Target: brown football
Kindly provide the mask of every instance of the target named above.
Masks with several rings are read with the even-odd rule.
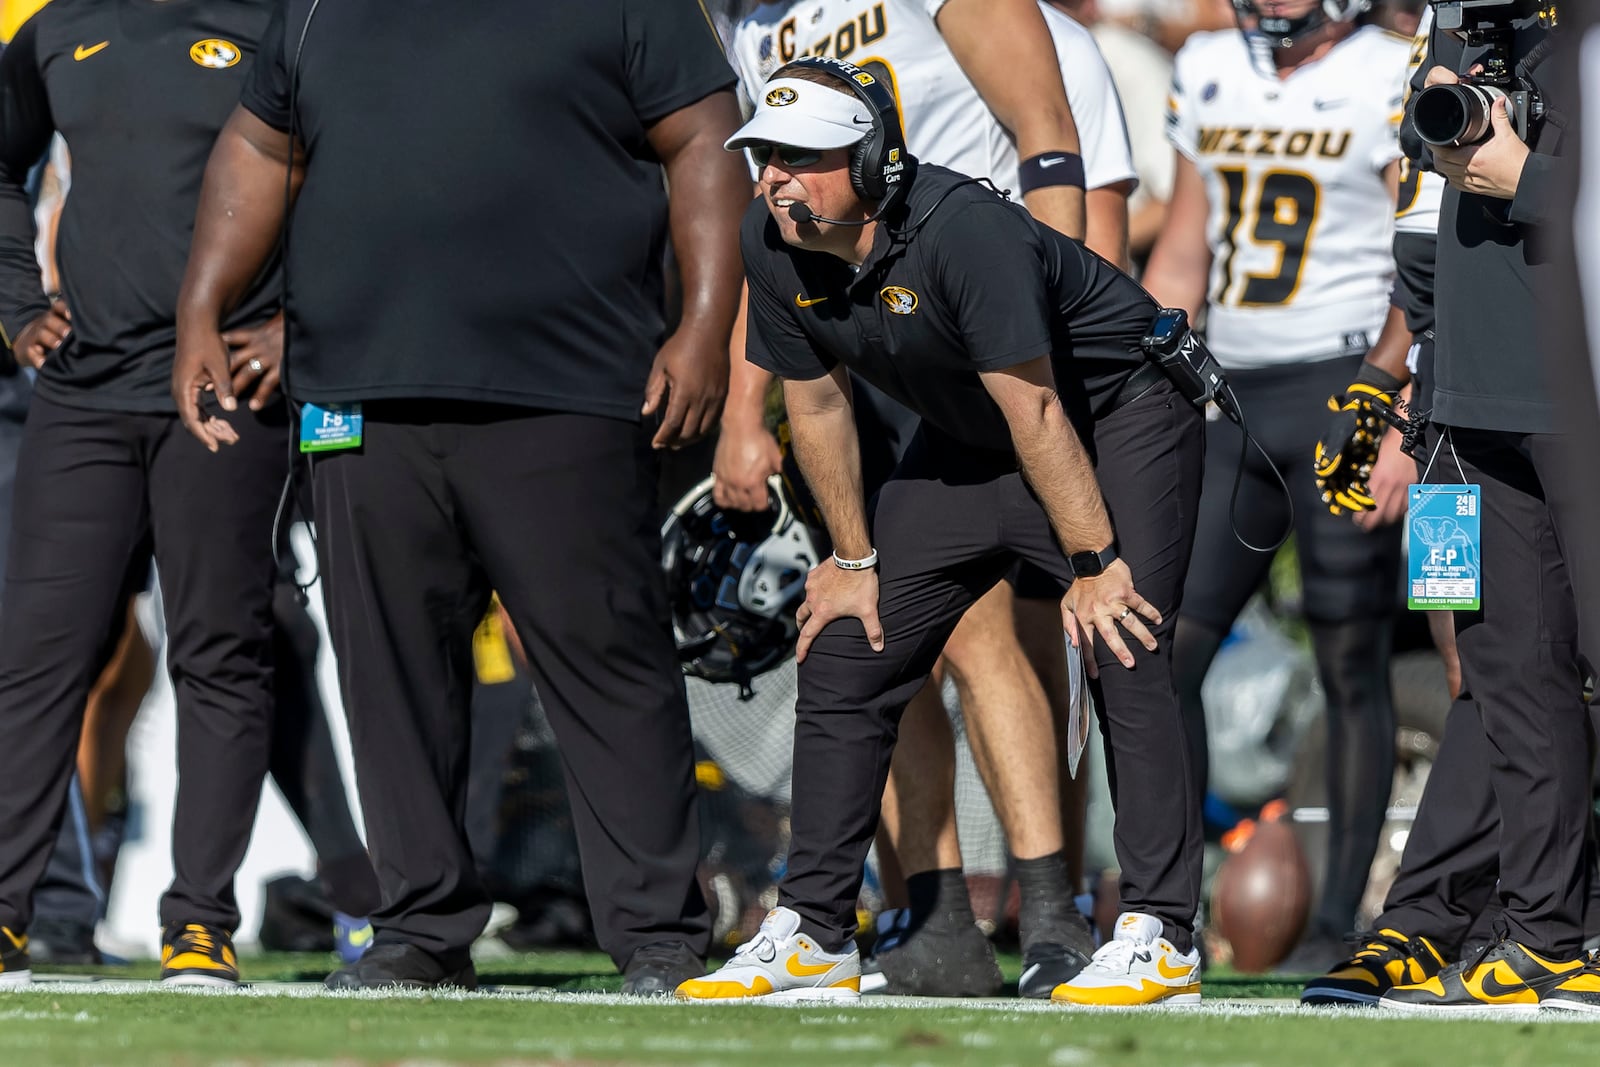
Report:
[[[1225,859],[1214,880],[1211,901],[1211,923],[1231,946],[1233,966],[1243,973],[1262,973],[1280,963],[1298,943],[1308,917],[1312,893],[1309,869],[1291,825],[1286,821],[1261,821],[1242,848]]]

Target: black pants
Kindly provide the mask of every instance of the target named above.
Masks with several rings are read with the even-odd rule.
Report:
[[[232,879],[248,843],[268,758],[272,697],[271,526],[285,465],[283,406],[257,417],[243,410],[231,419],[242,440],[212,456],[188,436],[174,416],[79,410],[38,397],[33,400],[22,445],[0,629],[0,925],[25,928],[31,916],[31,895],[44,870],[62,819],[88,691],[125,614],[124,577],[146,543],[152,543],[162,578],[178,725],[178,793],[173,831],[175,879],[160,903],[161,922],[203,922],[232,930],[238,922]]]
[[[1230,374],[1231,383],[1266,457],[1250,448],[1236,505],[1231,498],[1242,439],[1236,427],[1221,421],[1208,424],[1205,489],[1177,641],[1176,661],[1180,692],[1203,776],[1207,760],[1201,686],[1211,663],[1241,610],[1267,578],[1274,555],[1250,550],[1235,537],[1234,524],[1255,545],[1269,545],[1280,536],[1291,517],[1278,476],[1290,487],[1304,607],[1327,700],[1329,841],[1328,859],[1314,923],[1325,933],[1340,934],[1352,928],[1372,864],[1392,784],[1395,722],[1388,677],[1401,554],[1398,528],[1364,532],[1346,516],[1332,516],[1321,501],[1311,468],[1314,445],[1327,424],[1326,399],[1351,383],[1361,359],[1338,359]]]
[[[1489,777],[1491,753],[1476,702],[1466,693],[1451,706],[1442,743],[1410,832],[1399,869],[1374,927],[1429,937],[1447,959],[1460,958],[1465,947],[1496,936],[1496,928],[1506,926],[1497,889],[1500,873],[1500,815]],[[1600,877],[1594,876],[1591,859],[1591,874],[1583,923],[1586,944],[1600,937]],[[1595,768],[1595,785],[1600,788],[1600,768]]]
[[[281,576],[274,591],[275,711],[268,771],[306,833],[316,854],[317,872],[336,910],[352,916],[365,916],[378,907],[380,894],[367,853],[354,824],[316,674],[320,637],[291,579]]]
[[[874,835],[900,714],[924,681],[963,612],[1024,558],[1066,583],[1071,573],[1041,505],[1009,457],[981,456],[924,428],[874,504],[873,538],[880,555],[880,616],[887,640],[884,652],[872,652],[858,619],[839,620],[820,635],[799,671],[789,859],[779,902],[801,914],[804,927],[827,949],[847,944],[856,926],[855,909],[865,856]],[[1097,424],[1089,444],[1120,548],[1140,593],[1163,613],[1156,654],[1130,642],[1137,665],[1128,671],[1097,642],[1096,659],[1102,672],[1097,697],[1117,815],[1115,843],[1122,870],[1122,905],[1161,917],[1170,937],[1187,947],[1198,899],[1202,846],[1198,798],[1172,675],[1171,638],[1192,543],[1203,454],[1202,419],[1163,382]]]
[[[337,655],[372,859],[384,900],[373,918],[380,942],[407,942],[459,965],[491,908],[464,834],[468,774],[472,633],[497,589],[531,658],[534,680],[560,744],[599,943],[621,967],[644,943],[676,941],[703,955],[710,939],[707,909],[695,878],[698,857],[692,747],[686,699],[672,641],[654,512],[655,467],[643,429],[618,420],[471,404],[369,404],[363,448],[318,459],[313,481],[330,631]]]
[[[1590,828],[1593,731],[1581,694],[1577,655],[1579,635],[1572,581],[1596,566],[1592,531],[1570,524],[1581,486],[1548,475],[1563,442],[1552,436],[1505,434],[1455,429],[1434,467],[1434,478],[1451,482],[1457,474],[1448,449],[1452,445],[1468,481],[1482,485],[1482,611],[1455,615],[1465,694],[1474,703],[1480,729],[1457,729],[1456,709],[1418,821],[1434,801],[1445,806],[1456,824],[1426,831],[1441,841],[1460,840],[1461,855],[1453,859],[1427,836],[1414,863],[1408,841],[1407,865],[1466,899],[1442,916],[1458,923],[1492,875],[1497,875],[1507,934],[1533,950],[1561,959],[1575,958],[1583,941],[1585,908],[1594,874]],[[1499,829],[1492,866],[1484,837],[1492,810],[1498,811]],[[1397,885],[1403,899],[1421,896],[1421,888]],[[1443,852],[1445,858],[1430,864],[1425,857]],[[1420,923],[1404,929],[1428,932]]]

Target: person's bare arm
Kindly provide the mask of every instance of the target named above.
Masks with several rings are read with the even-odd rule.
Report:
[[[1124,181],[1090,190],[1086,195],[1087,221],[1085,245],[1103,258],[1125,271],[1130,271],[1129,231],[1130,223],[1128,199],[1133,189],[1133,181]]]
[[[1206,294],[1212,258],[1206,235],[1208,205],[1202,177],[1192,161],[1180,154],[1176,158],[1173,192],[1169,203],[1166,224],[1152,252],[1142,279],[1143,286],[1165,307],[1183,308],[1192,321],[1196,321],[1206,302]]]
[[[665,407],[662,423],[652,442],[656,448],[679,447],[706,435],[716,425],[727,390],[727,352],[744,276],[737,232],[749,197],[749,177],[740,155],[724,151],[722,144],[738,128],[741,116],[732,90],[717,91],[654,122],[648,130],[649,142],[665,166],[670,195],[669,225],[681,275],[684,304],[680,324],[658,353],[649,376],[642,413],[648,416]]]
[[[784,380],[784,392],[795,458],[817,503],[834,544],[835,556],[848,560],[865,560],[873,551],[866,515],[858,439],[855,427],[848,372],[841,363],[824,377],[808,381]],[[807,575],[806,599],[796,613],[800,628],[795,658],[802,663],[816,637],[831,621],[853,617],[861,620],[870,646],[877,651],[884,649],[884,634],[877,614],[878,581],[876,568],[848,570],[825,558]]]
[[[1052,35],[1035,0],[947,0],[936,16],[937,27],[962,69],[996,117],[1014,139],[1019,160],[1050,152],[1081,153],[1078,133],[1067,98]],[[1045,186],[1024,194],[1022,198],[1033,217],[1067,235],[1082,240],[1086,235],[1087,215],[1084,189],[1074,186]]]
[[[1048,357],[1043,357],[1002,370],[982,372],[983,385],[1004,414],[1025,476],[1039,498],[1066,554],[1099,551],[1113,544],[1113,532],[1091,461],[1060,403]],[[1063,602],[1063,623],[1076,646],[1082,640],[1092,646],[1096,631],[1125,667],[1134,667],[1134,659],[1116,630],[1119,624],[1152,652],[1157,645],[1140,617],[1155,625],[1161,621],[1160,612],[1135,591],[1129,566],[1119,558],[1096,577],[1075,578]]]
[[[208,161],[196,213],[194,234],[177,308],[177,349],[171,389],[185,427],[211,451],[238,439],[229,425],[219,418],[201,419],[200,395],[212,389],[224,411],[237,410],[230,370],[230,346],[220,333],[226,317],[246,295],[279,242],[287,210],[303,182],[305,163],[302,147],[246,109],[238,107],[221,130]]]
[[[742,296],[729,347],[729,387],[721,418],[719,435],[713,461],[713,499],[719,506],[754,512],[767,507],[769,502],[768,477],[779,472],[781,465],[781,450],[776,439],[765,424],[765,398],[775,376],[746,359],[747,301]]]
[[[1129,245],[1132,256],[1145,256],[1153,249],[1164,228],[1168,214],[1168,201],[1147,197],[1138,209],[1132,212],[1129,221]]]

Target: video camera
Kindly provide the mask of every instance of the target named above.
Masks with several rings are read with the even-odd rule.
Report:
[[[1513,67],[1510,56],[1515,20],[1537,14],[1541,24],[1552,29],[1557,19],[1554,0],[1429,0],[1434,9],[1435,29],[1455,34],[1469,46],[1489,48],[1479,60],[1484,69],[1475,75],[1460,71],[1460,84],[1430,86],[1417,95],[1413,108],[1413,125],[1419,138],[1429,145],[1455,147],[1480,142],[1491,134],[1491,109],[1497,99],[1505,98],[1509,118],[1520,139],[1528,141],[1531,127],[1544,116],[1544,104],[1536,84],[1526,75],[1526,59]]]

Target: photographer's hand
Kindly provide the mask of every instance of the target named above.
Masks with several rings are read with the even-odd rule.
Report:
[[[1464,192],[1508,200],[1515,198],[1523,169],[1530,151],[1511,125],[1505,99],[1496,99],[1491,109],[1491,134],[1485,141],[1456,148],[1441,146],[1432,147],[1435,169],[1451,185]],[[1437,66],[1428,71],[1426,86],[1460,83],[1459,77],[1446,68]],[[1482,68],[1475,65],[1470,73],[1479,73]]]

